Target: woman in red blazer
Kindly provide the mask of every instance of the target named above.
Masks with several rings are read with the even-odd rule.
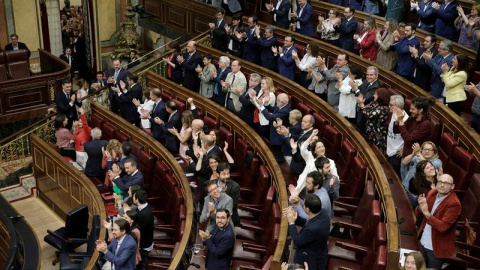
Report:
[[[369,18],[365,19],[363,27],[363,33],[360,35],[355,35],[354,38],[359,44],[361,49],[360,50],[360,56],[371,61],[375,61],[377,57],[378,48],[375,43],[376,35],[376,31],[375,33],[376,28],[374,19],[369,17]]]

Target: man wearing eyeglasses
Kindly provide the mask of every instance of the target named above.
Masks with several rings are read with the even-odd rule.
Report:
[[[233,213],[233,202],[232,198],[225,193],[222,193],[217,184],[217,179],[214,179],[207,182],[206,187],[207,195],[204,200],[204,204],[200,220],[201,223],[208,222],[206,230],[211,232],[216,223],[216,214],[218,209],[223,208],[227,209],[229,213]],[[230,218],[229,224],[233,226],[233,222]]]
[[[416,213],[417,219],[423,219],[419,230],[420,250],[426,262],[428,268],[437,269],[441,269],[444,259],[451,257],[455,254],[456,250],[454,245],[456,234],[456,224],[461,211],[461,204],[456,194],[452,191],[455,187],[453,177],[447,174],[440,175],[435,184],[435,189],[432,189],[427,195],[421,194],[418,198],[419,205],[416,209]]]

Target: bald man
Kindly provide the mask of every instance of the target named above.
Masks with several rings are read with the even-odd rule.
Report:
[[[183,86],[195,92],[198,92],[200,83],[200,78],[199,80],[198,73],[194,70],[197,66],[202,64],[202,58],[200,54],[196,50],[196,41],[189,41],[186,47],[186,53],[182,56],[178,56],[177,60],[180,64],[180,65],[183,70]]]

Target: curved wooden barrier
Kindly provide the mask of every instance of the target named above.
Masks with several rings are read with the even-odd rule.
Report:
[[[371,179],[374,181],[383,203],[383,212],[387,223],[388,239],[388,254],[387,261],[388,269],[396,269],[399,257],[399,232],[395,207],[388,182],[382,168],[373,152],[369,147],[368,144],[359,132],[343,117],[339,114],[327,103],[312,93],[306,90],[301,86],[279,74],[249,62],[234,57],[229,55],[230,59],[236,59],[242,61],[242,70],[247,73],[251,73],[256,72],[263,76],[268,76],[273,79],[275,86],[286,92],[294,98],[294,103],[303,103],[328,118],[330,124],[342,133],[343,139],[348,141],[357,149],[357,153],[367,165],[367,179]],[[197,49],[202,55],[209,53],[213,55],[216,62],[220,56],[224,55],[224,53],[201,44],[197,44]]]
[[[108,110],[96,102],[91,103],[91,109],[92,115],[98,115],[103,119],[109,119],[110,124],[130,137],[132,141],[135,141],[143,145],[145,151],[156,159],[156,161],[162,161],[169,169],[173,177],[179,185],[183,193],[187,212],[185,222],[185,227],[183,236],[176,252],[168,269],[175,270],[183,262],[183,269],[188,269],[188,261],[186,251],[192,233],[197,233],[192,230],[193,224],[193,198],[188,181],[183,170],[172,154],[161,144],[151,136],[145,133],[138,128],[132,125],[122,118]]]
[[[31,145],[33,160],[33,169],[35,178],[38,197],[43,201],[63,219],[70,210],[81,204],[88,205],[90,220],[95,215],[99,215],[101,220],[106,220],[106,211],[103,199],[95,186],[88,177],[78,171],[73,165],[68,162],[56,151],[55,146],[45,142],[35,135],[31,135]],[[96,249],[86,268],[87,269],[93,269],[99,256],[99,252]],[[106,233],[105,227],[101,226],[99,239],[105,239]],[[91,226],[91,221],[88,225]]]
[[[190,97],[195,100],[195,106],[202,110],[203,114],[214,119],[219,123],[220,127],[224,127],[232,133],[234,138],[234,143],[238,137],[243,138],[253,149],[255,153],[259,156],[270,175],[272,184],[277,191],[277,201],[282,209],[288,206],[288,200],[285,181],[280,168],[269,148],[263,143],[263,139],[251,128],[244,122],[228,110],[207,99],[200,95],[178,85],[173,82],[150,71],[145,73],[145,78],[148,86],[158,88],[173,95],[177,99],[184,102]],[[285,247],[288,227],[286,218],[282,216],[280,234],[277,246],[275,250],[271,269],[280,269],[281,260]]]

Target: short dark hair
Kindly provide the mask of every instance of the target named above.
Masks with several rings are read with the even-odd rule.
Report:
[[[353,14],[354,14],[356,10],[355,9],[354,7],[350,6],[346,7],[349,8],[352,13]]]
[[[133,209],[126,211],[126,213],[125,214],[132,219],[133,222],[131,226],[134,227],[137,225],[138,219],[138,211],[136,210],[131,210]]]
[[[290,37],[291,38],[291,42],[295,42],[295,36],[293,35],[288,35],[285,37]]]
[[[137,161],[133,158],[129,158],[123,163],[126,164],[124,163],[129,163],[133,166],[136,167],[138,166]]]
[[[205,55],[204,58],[205,58],[211,61],[213,60],[213,56],[209,53]]]
[[[103,77],[103,71],[97,71],[96,74],[98,75],[102,75]]]
[[[130,53],[132,53],[132,52],[136,55],[137,55],[137,51],[135,50],[131,50]]]
[[[225,212],[227,216],[228,219],[230,217],[230,215],[229,211],[225,208],[220,208],[216,210],[217,214],[219,212]]]
[[[217,172],[221,172],[228,169],[229,171],[230,169],[230,165],[229,165],[226,163],[220,163],[218,166],[217,170],[219,171]]]
[[[232,15],[232,20],[240,20],[241,22],[242,18],[242,15],[238,14],[240,13],[235,13],[237,14]]]
[[[362,78],[363,74],[363,72],[361,68],[359,66],[355,65],[351,65],[349,66],[350,70],[350,73],[356,76],[354,77],[357,79],[358,79]]]
[[[320,157],[315,160],[315,166],[317,169],[317,170],[319,169],[323,169],[324,165],[331,162],[330,161],[327,157]]]
[[[134,184],[136,185],[131,185],[129,188],[131,189],[132,197],[136,192],[137,191],[142,189],[140,185],[138,185]]]
[[[118,219],[115,221],[115,225],[116,223],[119,227],[121,232],[122,231],[125,231],[127,235],[128,234],[132,233],[131,232],[130,225],[125,219]]]
[[[461,71],[465,71],[468,75],[468,57],[464,54],[457,54],[455,56],[457,60],[457,67],[455,72]]]
[[[130,73],[129,78],[130,79],[135,83],[139,82],[138,81],[138,75],[135,73]]]
[[[320,198],[316,195],[308,193],[305,196],[305,207],[309,208],[310,211],[314,214],[316,214],[320,212],[322,207],[322,204]]]
[[[311,178],[313,179],[313,183],[312,181],[314,187],[317,186],[319,186],[320,189],[323,185],[323,179],[324,181],[322,174],[318,171],[313,171],[307,174],[307,178]]]
[[[18,35],[14,33],[10,35],[10,38],[17,38],[18,40]]]
[[[251,15],[253,16],[249,16],[251,17],[253,22],[256,23],[258,23],[258,19],[259,21],[258,16],[254,15]]]
[[[62,85],[62,86],[66,84],[71,84],[71,81],[68,79],[64,79],[61,81]]]
[[[161,90],[157,88],[153,88],[152,90],[152,94],[157,97],[160,98],[161,98]]]
[[[138,189],[133,195],[138,201],[138,202],[142,204],[147,203],[148,199],[148,195],[146,191],[142,189]]]
[[[205,182],[205,189],[208,195],[209,192],[208,189],[211,185],[215,184],[216,185],[217,185],[218,188],[217,180],[215,179],[211,179],[213,180],[209,180]]]
[[[170,110],[175,111],[178,109],[178,105],[172,100],[171,100],[167,102],[166,105]]]
[[[55,116],[54,126],[55,130],[59,129],[59,128],[63,127],[63,123],[66,118],[67,117],[63,114],[57,114],[56,118]]]
[[[416,24],[412,23],[408,23],[404,26],[407,27],[405,26],[410,26],[412,31],[416,31],[416,26],[417,28]]]
[[[344,55],[345,57],[345,61],[349,61],[349,55],[347,53],[341,52],[343,53],[339,53],[339,55]]]
[[[437,40],[437,38],[435,34],[428,34],[424,37],[430,37],[431,39],[432,44],[435,45],[435,44]]]
[[[131,152],[132,148],[130,142],[128,141],[124,141],[126,142],[123,142],[121,146],[122,152],[125,156],[128,156]]]

